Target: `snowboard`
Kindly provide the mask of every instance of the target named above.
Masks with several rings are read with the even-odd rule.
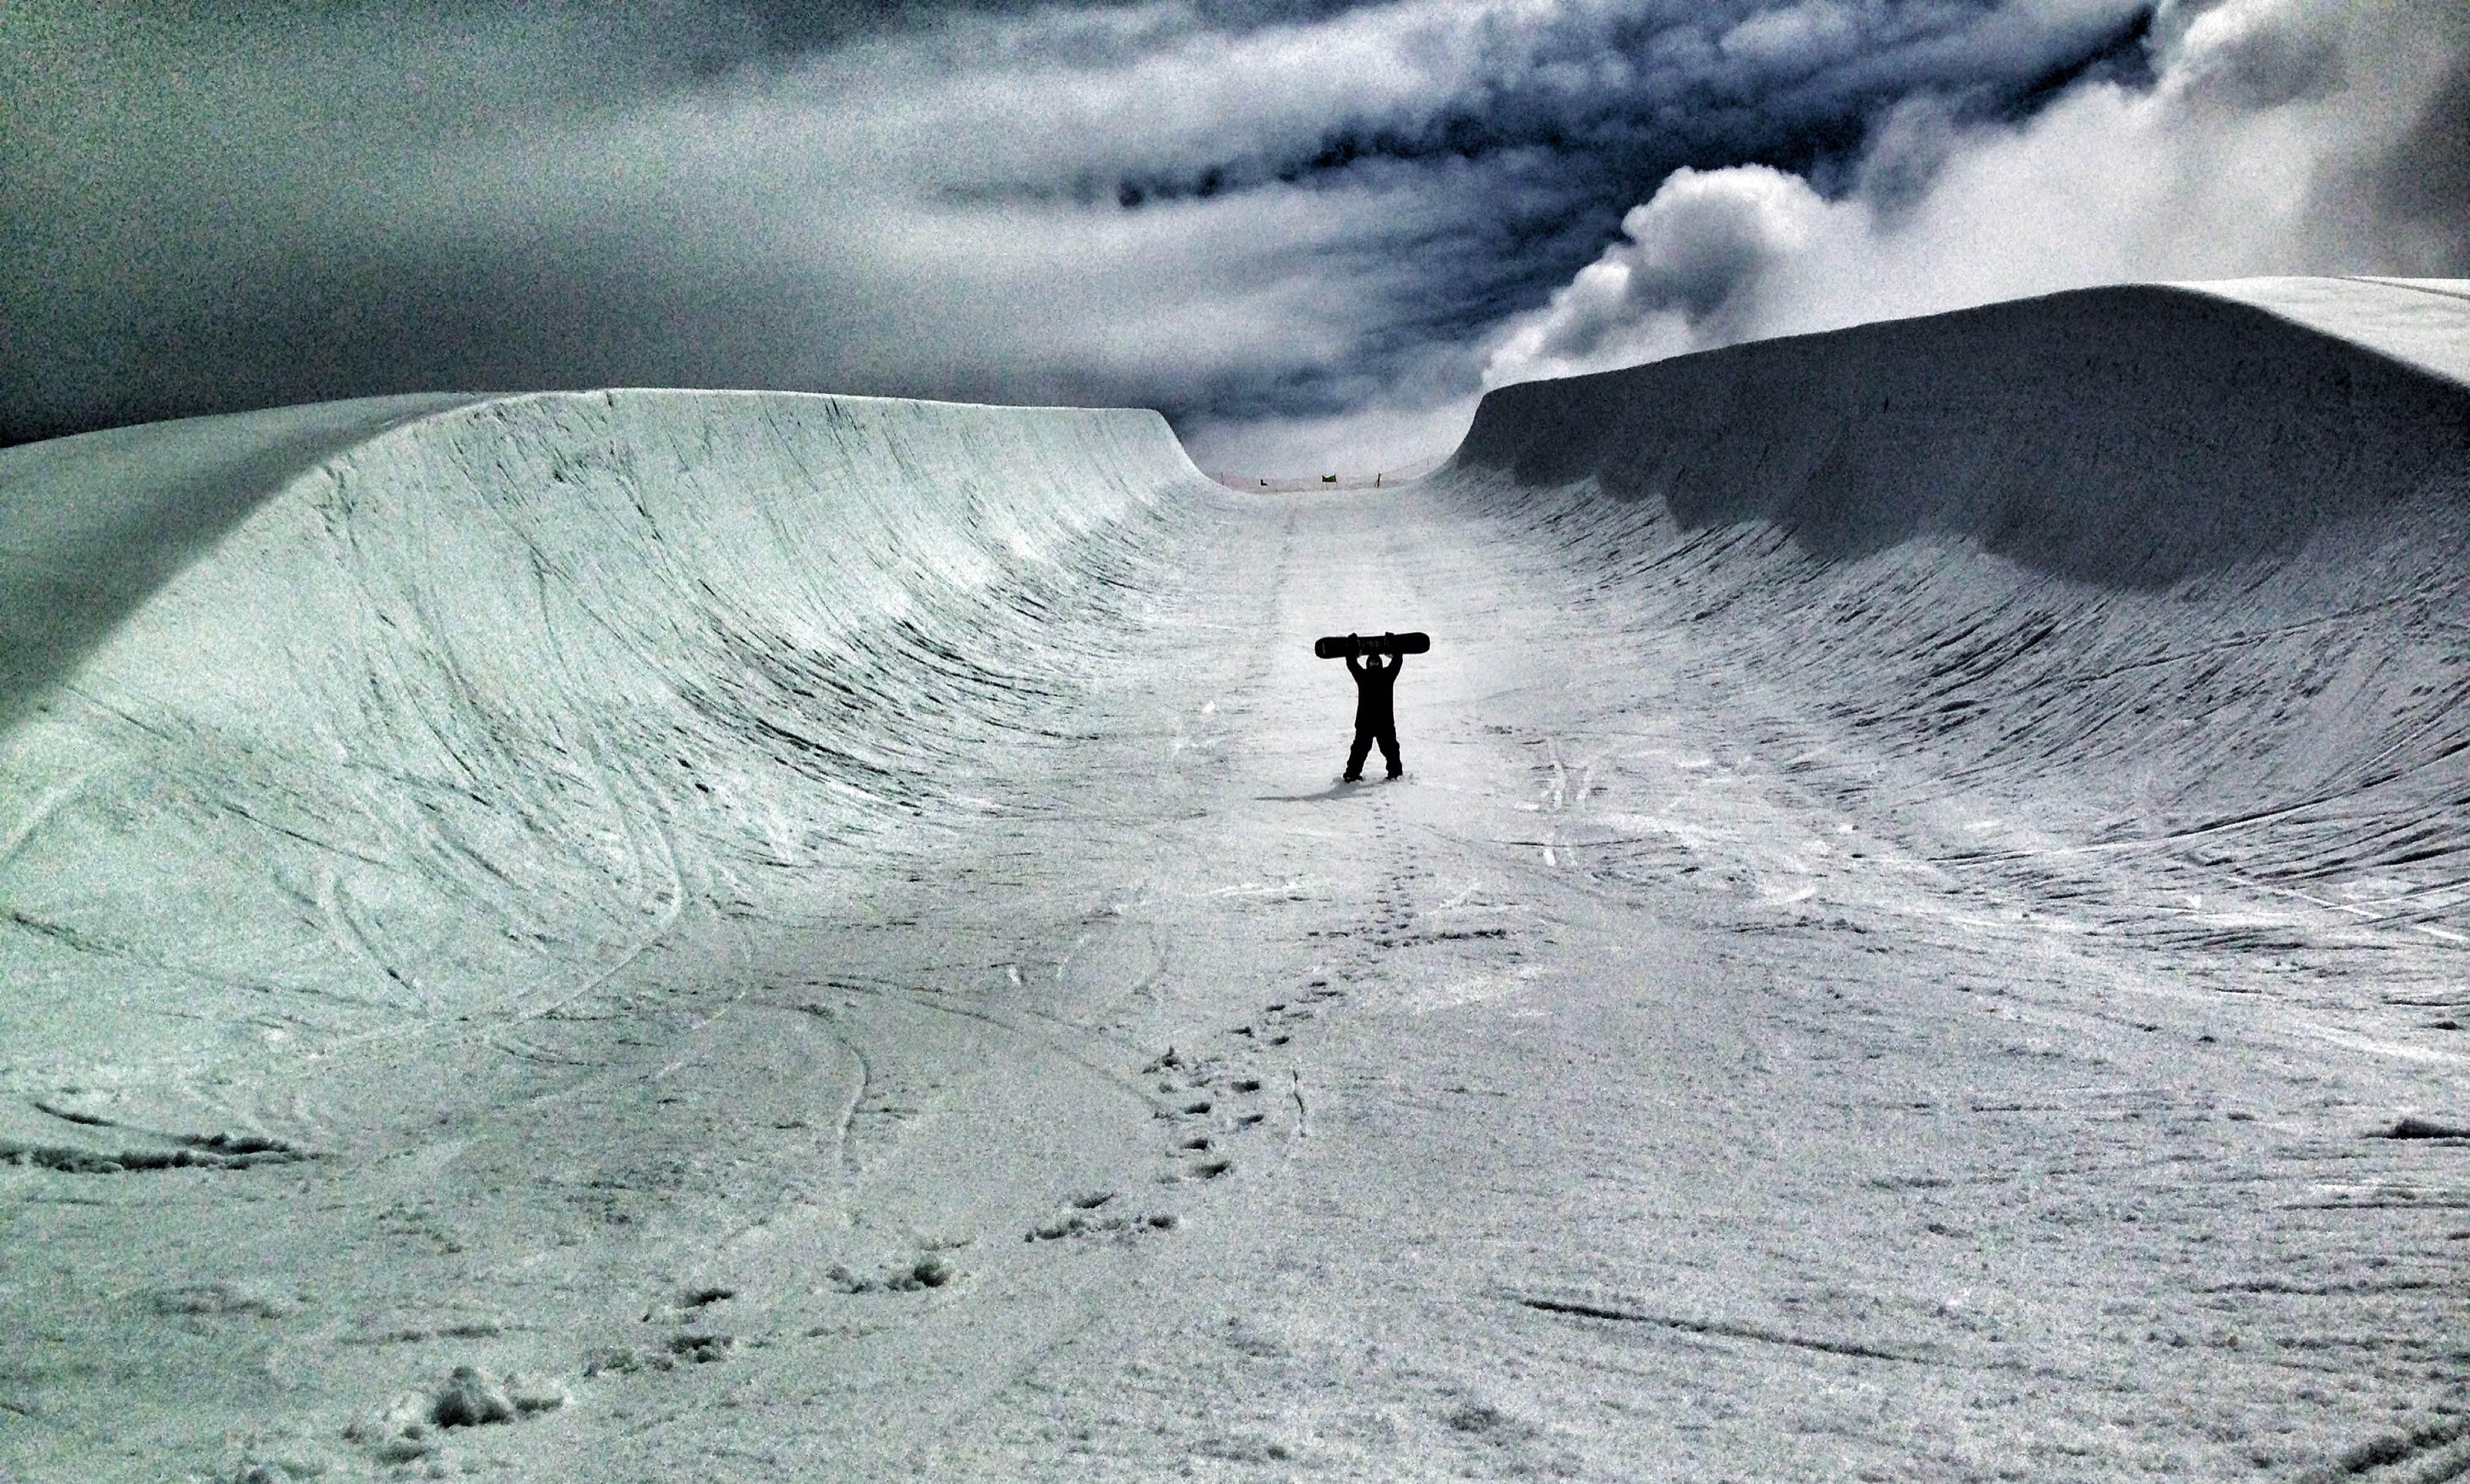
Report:
[[[1431,649],[1430,636],[1421,632],[1355,637],[1341,636],[1325,637],[1317,640],[1314,647],[1317,657],[1324,660],[1354,656],[1424,654]]]

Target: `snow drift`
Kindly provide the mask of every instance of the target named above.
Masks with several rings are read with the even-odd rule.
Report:
[[[0,754],[0,962],[6,962],[11,1072],[31,1086],[105,1044],[128,1081],[157,1080],[245,1048],[202,1043],[236,1034],[325,1047],[454,1017],[520,1021],[606,983],[682,920],[792,916],[846,883],[860,853],[996,806],[972,780],[1005,774],[1004,807],[1037,807],[1024,756],[1052,742],[1074,667],[1129,615],[1161,514],[1209,488],[1153,412],[1001,408],[777,394],[622,391],[483,399],[399,399],[178,423],[69,439],[0,454],[0,532],[10,539],[8,729]]]
[[[2458,284],[2298,280],[2104,289],[1720,350],[1619,371],[1493,391],[1435,488],[1495,513],[1512,536],[1580,570],[1609,622],[1689,626],[1743,698],[1828,718],[1800,766],[1816,784],[1933,798],[2031,799],[2034,818],[2067,821],[2080,848],[2184,854],[2284,885],[2385,870],[2399,912],[2458,877],[2470,850],[2470,672],[2461,595],[2470,578],[2470,301]]]

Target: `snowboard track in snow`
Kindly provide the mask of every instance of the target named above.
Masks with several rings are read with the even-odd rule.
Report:
[[[1926,1357],[1903,1354],[1852,1342],[1808,1337],[1756,1326],[1663,1314],[1596,1301],[1510,1295],[1517,1305],[1542,1312],[1633,1324],[1655,1326],[1698,1335],[1735,1339],[1776,1345],[1848,1357],[1926,1364]]]

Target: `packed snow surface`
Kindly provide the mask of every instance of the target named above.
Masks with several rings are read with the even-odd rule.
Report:
[[[1406,488],[1235,492],[1199,475],[1155,415],[692,391],[384,400],[122,429],[0,453],[0,1477],[1215,1478],[2452,1478],[2469,1470],[2470,1040],[2470,287],[2418,280],[2269,280],[2090,290],[1496,391],[1452,461]],[[1398,683],[1405,782],[1338,785],[1353,695],[1314,637],[1398,629],[1434,636]]]

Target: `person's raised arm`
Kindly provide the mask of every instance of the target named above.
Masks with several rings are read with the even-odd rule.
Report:
[[[1344,662],[1350,674],[1360,680],[1363,676],[1364,671],[1356,655],[1350,651],[1344,658]]]

